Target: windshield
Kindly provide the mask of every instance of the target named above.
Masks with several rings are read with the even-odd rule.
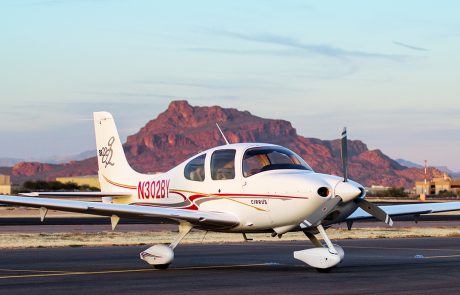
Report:
[[[245,153],[243,159],[243,173],[244,177],[248,177],[258,173],[270,170],[285,169],[312,170],[310,166],[299,156],[293,152],[285,148],[279,147],[258,147],[249,149]]]

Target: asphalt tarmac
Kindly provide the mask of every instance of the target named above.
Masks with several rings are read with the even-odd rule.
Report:
[[[447,294],[460,294],[460,238],[424,238],[416,239],[339,240],[346,253],[344,262],[330,273],[320,273],[292,257],[292,252],[310,247],[309,242],[250,243],[217,245],[181,245],[177,248],[175,261],[168,270],[155,270],[139,260],[138,253],[149,246],[138,247],[72,248],[10,250],[0,250],[0,294],[152,294],[331,294],[376,294],[380,293]]]

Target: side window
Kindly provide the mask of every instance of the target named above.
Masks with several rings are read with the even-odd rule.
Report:
[[[266,155],[270,158],[269,159],[271,164],[279,164],[292,163],[296,160],[295,158],[291,158],[286,154],[275,151],[274,151]],[[299,164],[297,160],[295,163],[295,164]]]
[[[213,180],[220,180],[235,179],[235,156],[236,150],[217,150],[212,154],[211,161],[211,176]]]
[[[193,159],[185,166],[184,173],[185,178],[189,180],[196,181],[204,181],[205,177],[205,171],[204,167],[206,154],[197,157]]]
[[[268,159],[266,155],[260,154],[245,154],[243,162],[243,173],[244,177],[248,177],[253,175],[259,173],[264,166],[266,166],[270,165],[269,159]]]

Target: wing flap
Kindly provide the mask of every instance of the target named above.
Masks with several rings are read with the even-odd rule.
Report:
[[[196,211],[181,209],[151,206],[146,206],[92,202],[31,197],[5,196],[0,196],[0,203],[39,208],[43,207],[49,209],[70,212],[84,213],[96,215],[109,216],[116,215],[120,217],[131,217],[148,219],[161,217],[176,220],[182,220],[187,221],[195,225],[203,227],[224,228],[230,228],[240,224],[236,216],[227,213],[219,212]]]
[[[460,211],[460,202],[447,202],[443,203],[434,203],[412,204],[398,205],[380,206],[381,209],[391,216],[413,215],[416,214],[425,214],[445,212],[454,211]],[[354,213],[349,216],[346,220],[356,220],[372,218],[373,217],[360,208],[358,208]]]

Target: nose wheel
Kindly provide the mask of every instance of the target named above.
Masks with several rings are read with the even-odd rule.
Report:
[[[315,268],[317,272],[318,271],[320,273],[330,273],[332,270],[333,269],[336,267],[334,266],[335,267],[323,268],[325,269],[321,268]]]
[[[168,268],[169,268],[170,263],[166,264],[163,264],[153,265],[155,269],[164,270]]]

